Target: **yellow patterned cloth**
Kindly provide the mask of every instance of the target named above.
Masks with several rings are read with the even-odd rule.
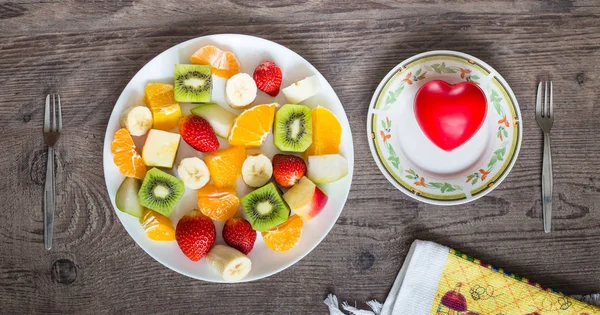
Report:
[[[384,303],[380,304],[375,301],[369,301],[373,312],[359,314],[393,315],[600,315],[600,308],[585,303],[551,289],[545,288],[522,277],[517,276],[439,244],[429,241],[415,240],[411,246],[404,262]],[[346,311],[355,311],[350,305],[342,305]],[[336,302],[331,297],[327,302]]]
[[[443,269],[435,294],[431,309],[430,315],[544,315],[548,314],[557,315],[600,315],[600,309],[564,295],[554,290],[545,288],[524,278],[511,274],[451,249]]]

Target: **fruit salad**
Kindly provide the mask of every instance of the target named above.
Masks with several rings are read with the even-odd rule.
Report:
[[[117,209],[136,218],[151,241],[176,243],[183,255],[192,261],[206,260],[208,267],[227,281],[239,281],[248,275],[252,267],[251,254],[256,242],[261,242],[275,254],[291,250],[301,242],[305,223],[326,210],[328,199],[326,184],[339,180],[348,174],[348,162],[340,153],[342,127],[335,115],[325,107],[300,104],[320,91],[319,77],[312,75],[283,88],[281,84],[285,74],[275,62],[266,60],[255,66],[253,74],[241,72],[238,60],[232,52],[210,45],[199,48],[190,58],[190,64],[174,64],[172,83],[151,82],[146,85],[142,100],[123,111],[120,118],[121,129],[116,132],[111,147],[115,164],[125,178],[117,190],[115,201]],[[170,218],[186,191],[192,191],[197,198],[197,205],[176,222]],[[225,104],[214,103],[214,80],[224,80],[223,97]],[[281,91],[288,103],[281,105],[273,101],[265,104],[256,104],[257,95],[275,98]],[[273,155],[267,154],[260,149],[268,141],[280,151]],[[182,145],[195,149],[195,155],[186,156],[179,151]],[[193,103],[190,115],[181,114],[187,103]],[[223,231],[217,231],[214,221],[223,221]],[[238,195],[240,185],[246,186],[247,194]],[[141,148],[135,146],[142,141]],[[221,233],[222,241],[216,236]]]

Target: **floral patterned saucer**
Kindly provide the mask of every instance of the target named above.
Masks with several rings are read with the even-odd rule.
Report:
[[[487,194],[507,176],[515,162],[520,148],[522,136],[521,115],[517,101],[512,91],[502,76],[486,63],[467,54],[451,51],[431,51],[414,56],[404,61],[389,72],[379,85],[371,101],[368,114],[367,129],[370,149],[377,164],[381,171],[396,188],[415,199],[431,204],[444,205],[452,205],[470,202]],[[472,138],[461,146],[449,152],[436,147],[425,135],[417,123],[413,109],[414,97],[421,86],[431,80],[443,80],[452,84],[469,81],[479,85],[486,95],[488,106],[487,115],[483,125]]]

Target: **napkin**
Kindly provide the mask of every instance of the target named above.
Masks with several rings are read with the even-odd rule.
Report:
[[[546,288],[522,277],[510,273],[452,249],[432,242],[418,240],[413,243],[387,298],[383,304],[375,300],[367,302],[372,311],[356,309],[345,302],[341,306],[352,315],[376,314],[381,315],[542,315],[546,314],[561,315],[600,315],[600,308],[590,305],[552,289]],[[332,315],[344,314],[338,307],[337,298],[331,293],[325,301]]]

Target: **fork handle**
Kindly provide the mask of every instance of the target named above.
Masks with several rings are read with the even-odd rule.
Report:
[[[542,192],[543,214],[544,230],[547,234],[551,231],[552,211],[552,193],[553,189],[552,174],[552,166],[550,144],[550,137],[549,133],[544,133],[544,150],[543,159],[542,182]]]
[[[46,249],[50,250],[52,246],[53,230],[54,221],[55,205],[55,192],[54,151],[54,147],[48,147],[48,152],[47,169],[45,182],[44,197],[44,244]]]

